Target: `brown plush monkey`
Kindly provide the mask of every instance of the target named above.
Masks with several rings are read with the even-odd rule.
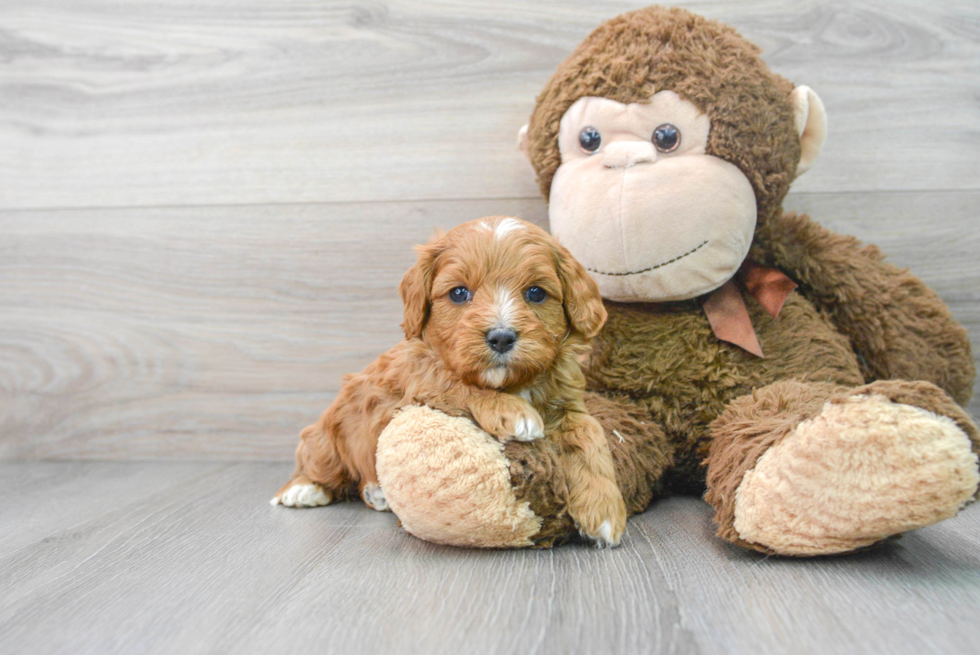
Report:
[[[975,370],[966,336],[935,293],[915,277],[887,263],[876,248],[833,233],[804,216],[783,213],[781,205],[792,180],[814,162],[826,134],[823,106],[814,92],[771,73],[757,50],[732,29],[681,10],[652,7],[620,16],[601,25],[562,63],[539,97],[521,141],[549,201],[551,230],[598,282],[610,317],[588,362],[589,408],[605,428],[616,465],[617,480],[631,514],[645,510],[653,498],[669,492],[703,493],[714,508],[719,537],[754,550],[800,556],[847,552],[952,516],[978,493],[980,432],[960,406],[969,399]],[[564,506],[567,489],[552,445],[542,442],[495,445],[469,423],[419,407],[396,418],[378,445],[379,476],[393,509],[413,535],[446,543],[490,546],[553,545],[575,533]]]

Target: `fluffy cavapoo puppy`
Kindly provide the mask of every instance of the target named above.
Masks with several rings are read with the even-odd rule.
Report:
[[[378,437],[399,409],[408,405],[426,405],[451,415],[468,417],[498,440],[558,439],[570,485],[568,507],[581,533],[601,546],[617,544],[625,527],[626,509],[615,480],[612,458],[601,427],[586,411],[582,397],[585,381],[579,361],[607,318],[596,284],[570,253],[541,228],[512,217],[488,217],[463,224],[420,247],[418,261],[406,274],[399,289],[404,303],[404,340],[359,373],[346,376],[340,393],[318,422],[304,429],[296,453],[296,467],[292,479],[278,491],[271,503],[297,507],[324,505],[358,491],[365,503],[377,510],[388,509],[374,466]]]

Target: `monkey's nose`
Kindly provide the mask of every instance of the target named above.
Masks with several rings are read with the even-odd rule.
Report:
[[[603,151],[603,166],[610,168],[627,168],[636,164],[654,162],[656,158],[656,152],[652,143],[640,141],[615,141],[606,145]]]
[[[511,350],[517,340],[517,333],[512,329],[495,328],[487,332],[485,339],[490,348],[496,353],[503,354]]]

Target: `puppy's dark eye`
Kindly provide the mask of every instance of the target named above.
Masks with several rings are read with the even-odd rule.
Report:
[[[449,298],[453,303],[460,304],[467,302],[472,298],[471,292],[465,287],[460,286],[452,289],[449,293]]]
[[[659,151],[664,152],[670,152],[676,149],[679,145],[681,136],[679,130],[671,124],[662,124],[655,129],[652,136],[652,142]]]
[[[542,303],[547,297],[547,293],[541,287],[533,286],[526,290],[525,297],[529,302],[536,304]]]
[[[587,126],[582,129],[579,135],[579,140],[581,148],[588,153],[593,153],[598,150],[601,144],[601,136],[599,132],[595,127]]]

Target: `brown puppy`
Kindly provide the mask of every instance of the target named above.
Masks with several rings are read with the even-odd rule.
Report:
[[[271,503],[297,507],[324,505],[358,491],[366,504],[380,511],[388,508],[374,469],[378,436],[401,407],[420,403],[455,416],[467,416],[497,439],[527,441],[545,437],[558,440],[570,482],[568,508],[581,533],[601,546],[617,545],[625,527],[626,508],[617,485],[608,443],[599,424],[586,412],[582,398],[585,382],[579,361],[607,318],[596,284],[577,261],[544,230],[512,217],[491,217],[464,223],[419,249],[419,259],[401,281],[406,339],[378,358],[361,373],[346,376],[340,393],[318,422],[302,431],[293,477],[275,496]]]

